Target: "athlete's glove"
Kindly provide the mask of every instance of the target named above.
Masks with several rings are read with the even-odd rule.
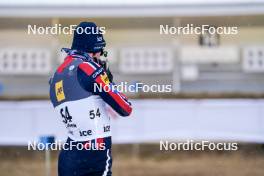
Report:
[[[110,82],[112,83],[113,81],[113,76],[109,68],[107,68],[106,71],[106,73]]]
[[[108,66],[108,65],[107,61],[102,60],[100,59],[94,58],[94,61],[104,68],[105,71],[107,75],[110,82],[113,82],[113,76]]]

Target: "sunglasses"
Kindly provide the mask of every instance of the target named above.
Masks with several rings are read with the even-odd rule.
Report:
[[[108,52],[103,49],[102,49],[100,53],[100,57],[101,56],[107,57],[108,56]]]

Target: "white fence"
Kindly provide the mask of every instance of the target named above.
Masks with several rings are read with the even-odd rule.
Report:
[[[120,117],[112,119],[112,131],[114,143],[157,142],[160,140],[171,140],[175,141],[182,140],[192,140],[232,141],[253,142],[264,143],[264,100],[227,100],[134,100],[133,103],[134,110],[132,116],[126,118]],[[62,140],[66,138],[66,130],[53,110],[52,105],[47,101],[25,101],[23,102],[0,102],[0,145],[26,145],[29,141],[36,140],[43,135],[53,135],[58,139]]]

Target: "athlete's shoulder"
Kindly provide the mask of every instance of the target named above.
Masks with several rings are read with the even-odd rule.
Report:
[[[92,61],[83,61],[83,62],[79,64],[79,69],[86,73],[89,76],[91,76],[96,73],[99,74],[97,73],[101,74],[98,72],[103,72],[103,68],[98,64],[95,62],[91,60]]]

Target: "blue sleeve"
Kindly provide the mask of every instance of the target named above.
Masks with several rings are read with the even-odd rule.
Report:
[[[78,80],[82,87],[86,90],[100,96],[103,100],[115,110],[118,114],[122,116],[126,116],[130,115],[132,111],[132,107],[126,96],[116,90],[114,90],[110,83],[106,73],[103,68],[94,62],[84,62],[79,65],[77,72]]]

